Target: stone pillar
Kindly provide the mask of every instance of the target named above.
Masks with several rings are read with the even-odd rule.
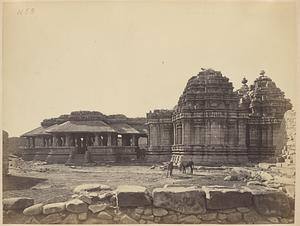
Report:
[[[58,146],[57,143],[58,140],[56,135],[53,135],[52,147],[53,146],[54,147]]]
[[[109,132],[107,135],[107,146],[112,146],[112,136]]]
[[[41,144],[42,142],[42,147],[46,147],[46,141],[45,137],[41,137],[41,142],[42,140]]]
[[[48,139],[48,145],[49,147],[52,146],[53,140],[52,136],[51,138],[50,136]]]
[[[113,146],[117,146],[117,140],[118,138],[116,134],[111,134],[111,145]]]
[[[177,143],[177,138],[176,129],[177,131],[176,125],[177,124],[173,123],[173,135],[174,133],[173,144],[176,145]]]
[[[93,146],[94,145],[95,146],[99,146],[99,134],[95,134],[95,138]]]
[[[136,135],[132,135],[132,141],[131,146],[137,146],[135,145],[136,143]]]
[[[65,142],[65,146],[68,146],[66,147],[70,146],[70,135],[68,134],[66,134],[65,140],[66,138]]]
[[[27,142],[26,147],[29,148],[30,148],[30,137],[28,137],[26,138]]]
[[[35,137],[32,137],[32,147],[35,148]]]

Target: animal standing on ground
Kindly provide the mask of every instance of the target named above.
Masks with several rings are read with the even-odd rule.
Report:
[[[174,166],[172,161],[170,161],[167,166],[167,176],[168,178],[170,176],[171,178],[173,169]]]
[[[190,173],[193,174],[193,168],[194,164],[193,161],[189,161],[185,162],[184,161],[180,163],[179,166],[179,170],[183,172],[184,173],[186,173],[186,168],[190,167]]]

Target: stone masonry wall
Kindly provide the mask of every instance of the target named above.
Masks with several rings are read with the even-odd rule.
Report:
[[[156,188],[150,193],[145,187],[128,185],[119,186],[116,190],[112,190],[109,186],[98,184],[84,184],[73,189],[74,195],[67,201],[59,200],[34,204],[34,199],[23,197],[3,199],[3,223],[9,223],[48,224],[58,223],[67,224],[111,224],[115,223],[128,224],[152,224],[156,223],[163,224],[174,224],[180,223],[184,224],[231,223],[247,224],[260,223],[293,223],[294,219],[294,200],[284,193],[277,190],[259,186],[233,188],[220,186],[186,187],[174,187],[166,186],[163,188]]]

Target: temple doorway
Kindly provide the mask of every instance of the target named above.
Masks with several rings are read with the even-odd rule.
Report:
[[[77,139],[76,148],[76,152],[79,154],[85,154],[85,153],[87,150],[88,143],[86,137],[78,137]]]

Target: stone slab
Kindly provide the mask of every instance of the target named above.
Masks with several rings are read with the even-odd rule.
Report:
[[[120,207],[138,207],[147,206],[152,204],[151,196],[149,194],[148,190],[144,187],[140,186],[126,185],[120,185],[116,190],[117,205]]]
[[[265,188],[258,186],[254,186],[256,187],[249,187],[245,189],[248,189],[253,195],[253,200],[256,211],[262,215],[269,216],[277,216],[286,217],[290,215],[291,213],[291,209],[289,199],[287,195],[283,192],[275,189],[269,188]]]
[[[240,207],[247,207],[252,205],[252,196],[251,192],[240,189],[222,186],[203,186],[202,189],[206,193],[207,209],[213,209],[211,210],[222,209],[228,209]]]
[[[162,208],[166,208],[174,210],[183,213],[189,214],[198,213],[202,213],[206,212],[205,201],[205,193],[199,189],[194,188],[176,187],[170,187],[166,188],[157,188],[153,190],[153,202],[154,206]]]

